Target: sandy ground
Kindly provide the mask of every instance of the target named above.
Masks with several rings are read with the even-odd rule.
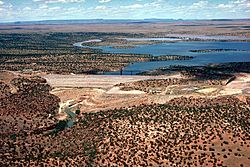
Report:
[[[0,69],[0,81],[6,83],[10,83],[10,81],[16,77],[16,74],[14,72],[6,71],[1,71]]]
[[[104,88],[104,89],[113,87],[115,85],[120,83],[131,82],[132,82],[149,79],[162,79],[182,77],[180,75],[176,75],[166,76],[165,75],[161,76],[134,76],[136,75],[130,76],[126,75],[122,76],[114,75],[68,75],[60,75],[53,74],[49,75],[43,76],[52,87],[60,87],[89,88]]]
[[[103,110],[133,106],[141,104],[149,104],[155,102],[155,98],[153,98],[149,95],[144,92],[136,90],[126,91],[120,90],[120,88],[114,85],[121,83],[139,81],[139,80],[154,79],[181,78],[181,75],[159,76],[119,76],[87,75],[57,75],[53,74],[44,76],[48,83],[54,88],[51,93],[61,98],[60,110],[68,106],[72,107],[72,111],[79,109],[85,112],[93,112]]]
[[[49,84],[54,88],[51,93],[55,94],[57,96],[61,99],[61,110],[66,107],[72,108],[72,111],[79,109],[84,112],[96,112],[101,110],[105,110],[119,108],[126,108],[142,104],[158,103],[162,104],[174,98],[183,96],[188,97],[192,96],[195,97],[212,97],[228,95],[250,95],[250,74],[241,73],[236,75],[237,78],[226,86],[203,86],[199,87],[187,85],[178,86],[180,85],[171,86],[167,87],[165,91],[157,94],[148,94],[148,93],[136,90],[124,91],[115,85],[120,83],[131,82],[149,79],[178,78],[182,77],[180,75],[160,76],[114,76],[92,75],[48,75],[44,76]]]
[[[225,95],[240,94],[250,94],[250,74],[242,73],[241,74],[237,74],[236,76],[237,78],[232,82],[226,85],[220,93],[221,95]]]

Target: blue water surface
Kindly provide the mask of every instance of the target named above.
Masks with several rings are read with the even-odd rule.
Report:
[[[172,42],[156,44],[146,45],[139,45],[134,48],[120,49],[114,48],[111,46],[103,46],[98,48],[103,50],[103,52],[114,53],[121,53],[144,54],[150,54],[154,56],[167,55],[177,55],[190,56],[194,56],[194,59],[188,60],[158,61],[160,62],[147,62],[133,63],[128,66],[124,69],[124,74],[131,74],[132,70],[134,74],[138,72],[152,70],[162,67],[165,67],[171,65],[185,65],[189,66],[196,65],[206,65],[212,63],[240,62],[250,62],[250,42],[216,42],[212,41],[206,42],[202,41],[188,42],[184,42]],[[190,52],[190,50],[201,50],[204,49],[236,49],[240,51],[215,52],[203,53],[198,53]],[[118,72],[109,72],[104,74],[120,74],[119,70]]]

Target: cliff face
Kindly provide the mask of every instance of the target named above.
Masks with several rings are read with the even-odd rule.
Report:
[[[49,93],[51,88],[46,82],[46,80],[39,77],[19,78],[14,78],[8,83],[0,82],[0,122],[2,122],[0,126],[0,134],[4,136],[7,135],[21,135],[29,133],[37,129],[55,124],[55,120],[53,116],[58,110],[59,106],[58,104],[60,100],[59,98]]]

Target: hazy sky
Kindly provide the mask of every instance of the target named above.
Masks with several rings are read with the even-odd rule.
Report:
[[[0,0],[0,22],[11,21],[38,20],[73,19],[94,19],[98,18],[109,19],[132,19],[155,18],[192,19],[230,18],[250,18],[250,0]]]

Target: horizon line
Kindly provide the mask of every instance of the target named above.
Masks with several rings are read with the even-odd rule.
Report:
[[[165,20],[174,21],[225,21],[242,20],[250,20],[250,18],[231,18],[233,19],[227,18],[221,18],[201,19],[184,19],[178,18],[180,19],[166,18],[151,18],[133,19],[125,18],[121,19],[101,18],[94,18],[92,19],[54,19],[34,20],[29,20],[11,21],[0,21],[1,24],[7,23],[11,24],[10,23],[18,24],[19,23],[26,23],[39,22],[43,22],[60,21],[152,21],[157,20],[161,21]]]

